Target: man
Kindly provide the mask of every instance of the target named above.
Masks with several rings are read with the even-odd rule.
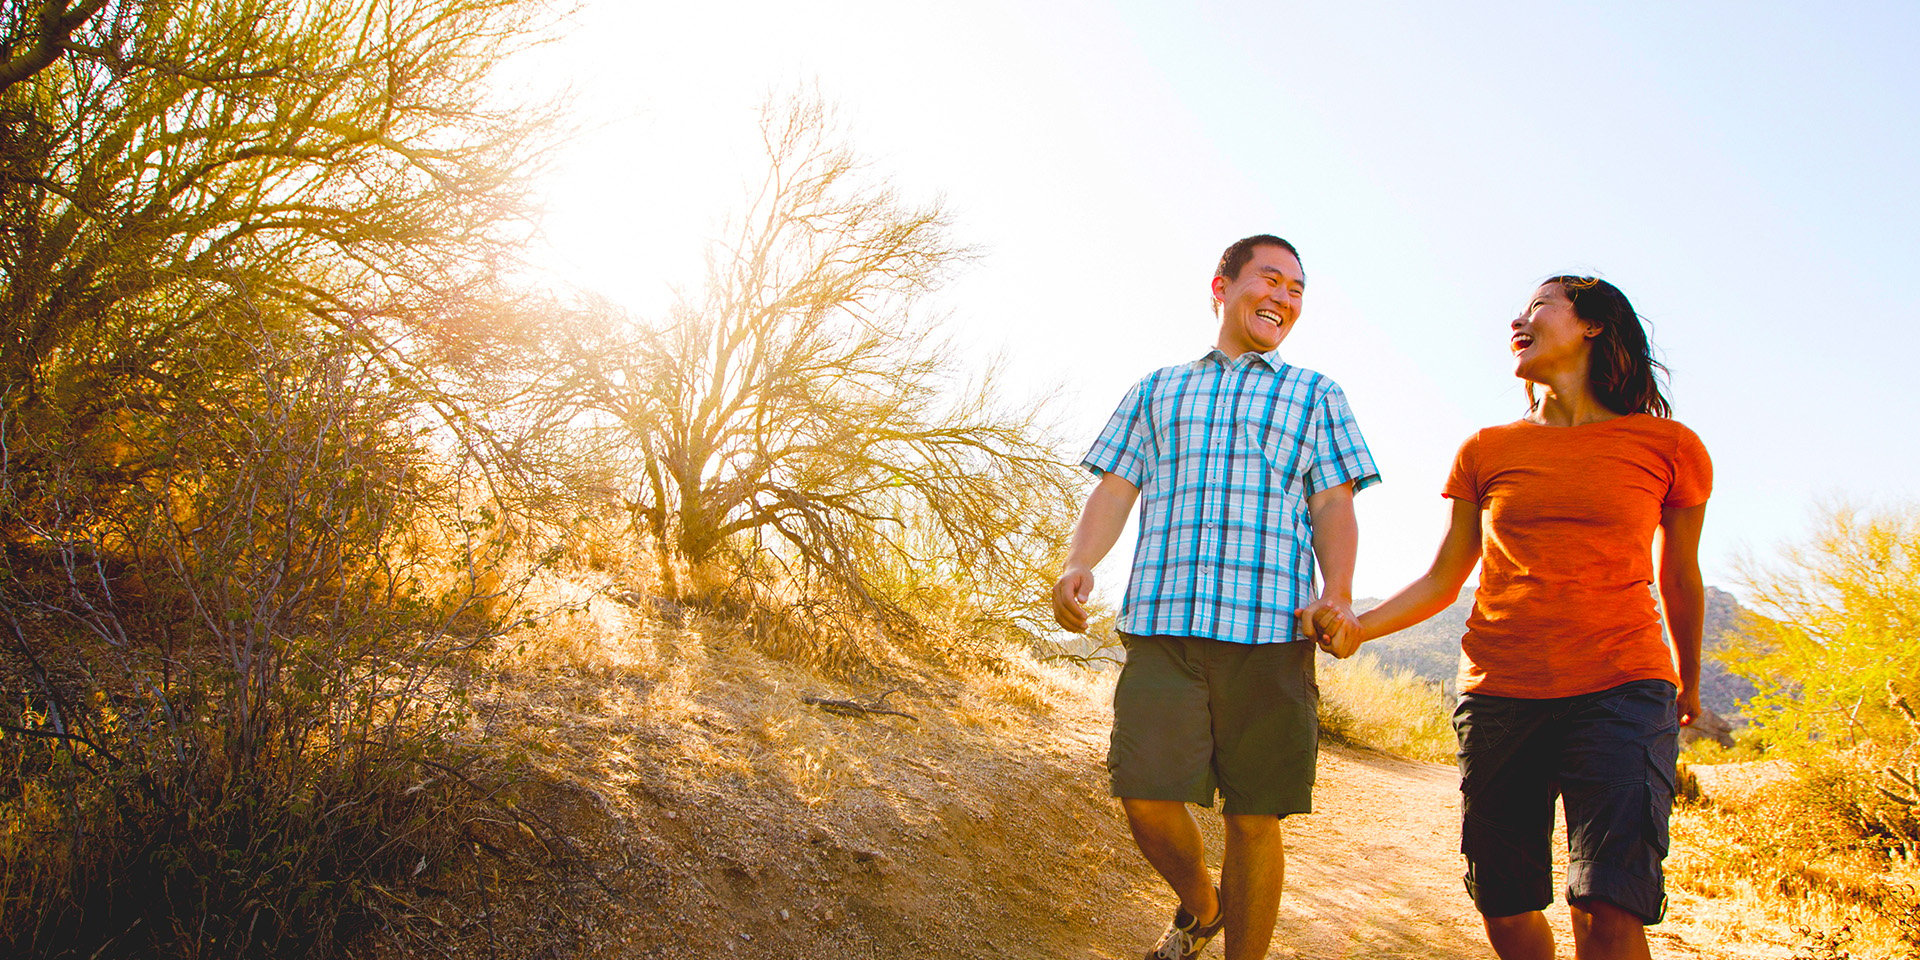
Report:
[[[1082,463],[1100,478],[1088,499],[1053,595],[1054,617],[1068,631],[1084,631],[1095,566],[1114,545],[1136,500],[1142,508],[1132,570],[1118,625],[1128,656],[1115,692],[1115,721],[1108,761],[1113,795],[1121,799],[1135,842],[1180,901],[1173,921],[1148,959],[1188,960],[1223,930],[1227,960],[1264,958],[1276,919],[1285,870],[1280,818],[1309,811],[1317,752],[1317,690],[1313,682],[1315,644],[1294,635],[1295,618],[1351,623],[1351,581],[1358,536],[1352,496],[1379,476],[1339,387],[1328,377],[1281,362],[1277,349],[1298,319],[1306,281],[1296,248],[1279,237],[1263,234],[1237,241],[1223,253],[1210,286],[1219,325],[1215,348],[1200,360],[1160,369],[1134,385]],[[1187,803],[1211,806],[1216,789],[1224,800],[1225,847],[1218,888],[1209,876],[1204,845]],[[1316,557],[1325,586],[1315,597],[1313,572]]]

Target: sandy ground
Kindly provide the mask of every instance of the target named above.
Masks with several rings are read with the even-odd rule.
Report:
[[[1110,714],[1101,685],[1066,673],[1015,671],[1007,676],[913,680],[885,701],[915,717],[834,714],[803,702],[808,695],[871,702],[880,690],[834,684],[736,643],[703,640],[616,667],[503,674],[489,709],[495,731],[524,739],[558,782],[549,813],[589,836],[587,851],[602,891],[582,953],[607,957],[1129,958],[1141,956],[1171,914],[1172,899],[1136,852],[1105,786],[1103,760]],[[1456,779],[1452,768],[1330,746],[1323,750],[1314,814],[1287,819],[1288,877],[1272,958],[1492,958],[1458,876]],[[1676,895],[1672,920],[1652,929],[1656,959],[1787,957],[1775,942],[1735,941]],[[1572,955],[1565,907],[1551,911],[1565,957]],[[1200,821],[1218,863],[1218,817],[1201,810]]]

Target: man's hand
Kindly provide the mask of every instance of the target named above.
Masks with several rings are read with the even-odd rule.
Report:
[[[1085,605],[1095,584],[1092,569],[1114,545],[1139,494],[1138,487],[1118,474],[1109,472],[1104,474],[1090,495],[1074,534],[1062,575],[1056,583],[1051,597],[1055,619],[1066,631],[1085,633],[1088,619]]]
[[[1321,630],[1319,644],[1322,649],[1338,659],[1350,658],[1360,647],[1365,637],[1357,617],[1348,610],[1344,615],[1329,609],[1318,617]]]
[[[1320,598],[1295,612],[1300,632],[1317,642],[1320,647],[1337,658],[1350,657],[1363,642],[1363,635],[1357,618],[1352,611],[1349,602],[1342,598],[1328,595]]]
[[[1057,623],[1070,632],[1085,633],[1088,619],[1085,604],[1091,594],[1094,582],[1092,570],[1080,567],[1069,567],[1056,583],[1052,596],[1053,613]]]

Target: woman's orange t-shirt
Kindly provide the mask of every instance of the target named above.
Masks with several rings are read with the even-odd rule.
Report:
[[[1679,680],[1655,607],[1652,544],[1663,510],[1704,504],[1711,492],[1712,466],[1703,444],[1692,431],[1672,419],[1635,414],[1585,425],[1556,427],[1521,421],[1478,431],[1460,447],[1443,495],[1479,505],[1482,530],[1481,578],[1463,641],[1460,690],[1500,696],[1546,698],[1585,694],[1644,679]]]

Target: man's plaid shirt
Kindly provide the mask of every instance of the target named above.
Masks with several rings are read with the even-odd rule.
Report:
[[[1296,640],[1293,612],[1314,597],[1315,574],[1308,495],[1352,480],[1356,491],[1379,481],[1378,472],[1340,388],[1329,377],[1281,362],[1277,350],[1230,359],[1217,348],[1198,361],[1160,369],[1138,383],[1115,412],[1082,463],[1096,474],[1115,473],[1141,489],[1137,545],[1118,628],[1128,634],[1194,636],[1247,644]]]

